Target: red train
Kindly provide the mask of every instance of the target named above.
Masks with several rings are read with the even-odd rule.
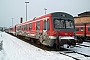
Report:
[[[61,46],[67,45],[68,47],[71,46],[75,46],[77,42],[78,43],[82,43],[82,41],[76,39],[75,31],[75,27],[74,20],[73,16],[67,13],[61,12],[56,12],[48,14],[47,14],[43,16],[36,18],[32,20],[29,20],[29,21],[18,24],[13,27],[9,27],[11,28],[7,29],[8,32],[8,30],[12,32],[9,33],[12,33],[17,36],[24,38],[29,38],[30,41],[35,42],[39,44],[42,44],[47,46],[59,48]]]
[[[78,39],[81,39],[85,41],[86,40],[90,40],[90,23],[77,23],[76,25],[75,23],[76,30],[76,34]]]

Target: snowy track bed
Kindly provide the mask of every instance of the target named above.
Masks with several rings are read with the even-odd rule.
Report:
[[[90,44],[87,43],[89,42],[84,42],[83,44],[79,45],[76,47],[72,48],[68,48],[69,50],[77,52],[82,54],[89,55],[86,57],[90,57]]]
[[[90,42],[82,42],[84,43],[80,45],[83,46],[90,47]]]
[[[76,47],[70,48],[65,48],[69,50],[66,51],[56,51],[59,53],[72,58],[76,60],[90,60],[90,43],[86,42],[82,42],[84,43],[80,45],[76,45]]]
[[[73,58],[75,60],[90,60],[90,57],[85,57],[85,56],[72,51],[56,51],[58,52],[53,52],[59,55],[60,54]]]

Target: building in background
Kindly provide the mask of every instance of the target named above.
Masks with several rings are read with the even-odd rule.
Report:
[[[90,21],[90,11],[88,11],[78,14],[78,17],[74,17],[75,23],[89,23]]]

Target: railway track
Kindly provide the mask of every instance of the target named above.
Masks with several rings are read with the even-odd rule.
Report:
[[[76,60],[80,60],[81,59],[74,56],[70,55],[69,54],[71,53],[76,55],[76,53],[72,51],[67,51],[63,52],[58,52],[61,54],[72,58]]]
[[[87,57],[90,58],[90,56],[85,54],[74,51],[69,50],[67,51],[59,51],[60,54],[70,57],[76,60],[83,60],[84,57],[86,60]]]
[[[90,51],[90,47],[89,45],[88,42],[85,42],[86,44],[76,45],[75,48],[72,48],[70,49],[69,47],[68,49],[66,47],[67,51],[57,51],[59,53],[63,55],[70,57],[76,60],[90,60],[90,54],[89,54],[90,52],[89,52]],[[84,51],[84,48],[86,50],[86,52]],[[85,48],[86,48],[86,49]],[[88,52],[87,51],[88,51]],[[88,53],[88,54],[87,54]]]

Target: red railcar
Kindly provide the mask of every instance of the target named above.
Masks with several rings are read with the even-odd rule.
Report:
[[[8,28],[8,32],[13,35],[15,35],[16,31],[16,26],[11,26],[13,27]]]
[[[90,23],[77,23],[76,25],[75,23],[76,30],[76,34],[78,39],[86,40],[90,40]]]
[[[61,12],[56,12],[48,14],[47,14],[43,16],[36,18],[32,20],[30,20],[26,22],[21,23],[16,25],[16,34],[15,32],[16,36],[18,36],[27,37],[31,39],[32,40],[31,38],[35,39],[32,41],[39,42],[41,44],[46,45],[51,47],[55,46],[58,47],[66,45],[65,44],[69,46],[75,46],[77,42],[78,44],[80,41],[81,40],[77,40],[75,36],[75,29],[74,20],[73,16],[67,13]]]

